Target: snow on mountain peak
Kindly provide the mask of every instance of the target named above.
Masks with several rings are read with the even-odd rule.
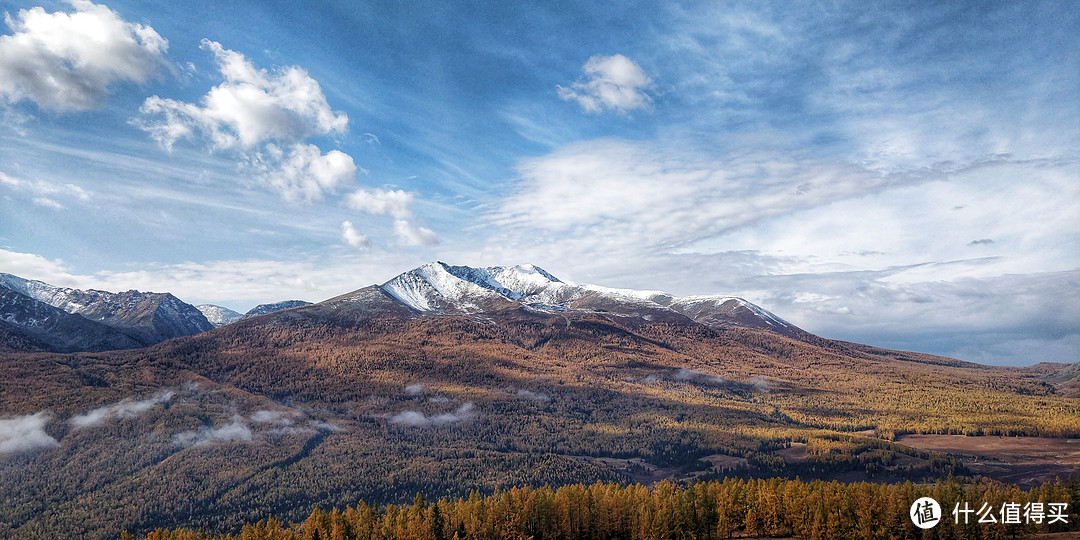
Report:
[[[507,301],[526,301],[527,298],[565,285],[557,278],[535,265],[499,266],[476,268],[465,266],[453,266],[439,261],[426,264],[404,273],[381,285],[382,290],[404,304],[420,312],[435,312],[450,309],[467,312],[481,311],[485,303]]]
[[[225,307],[209,304],[204,304],[195,306],[207,319],[213,325],[217,327],[237,321],[241,319],[243,315],[235,311]]]
[[[421,313],[471,313],[518,306],[541,311],[594,310],[608,311],[619,305],[632,306],[635,313],[638,309],[671,311],[702,323],[726,325],[731,324],[771,328],[785,333],[796,328],[769,312],[743,299],[731,296],[712,295],[677,297],[661,291],[611,288],[594,285],[580,285],[564,282],[536,265],[497,266],[478,268],[450,265],[438,260],[404,273],[381,285],[380,289],[403,304]]]

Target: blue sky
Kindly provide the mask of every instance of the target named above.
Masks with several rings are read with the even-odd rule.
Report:
[[[1080,13],[1072,2],[593,3],[359,2],[44,2],[6,1],[0,45],[0,270],[65,286],[169,291],[192,303],[214,303],[243,311],[259,303],[294,298],[316,301],[381,281],[432,259],[475,266],[534,263],[567,280],[686,294],[736,293],[821,336],[993,363],[1018,365],[1080,359],[1080,63]]]

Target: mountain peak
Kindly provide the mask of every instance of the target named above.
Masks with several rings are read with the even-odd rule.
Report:
[[[116,293],[92,289],[85,290],[55,286],[41,281],[27,279],[9,274],[0,274],[0,287],[73,315],[77,315],[117,330],[138,345],[148,345],[175,337],[191,335],[214,327],[199,310],[168,293],[145,292],[134,290]],[[121,344],[115,339],[109,338],[108,343]],[[40,305],[35,310],[44,312]],[[22,310],[30,309],[23,305]]]
[[[495,310],[519,308],[536,311],[612,312],[647,317],[675,317],[717,327],[740,326],[769,329],[788,335],[796,335],[802,331],[768,311],[743,299],[732,296],[712,295],[677,297],[658,290],[620,289],[564,282],[536,265],[528,264],[509,266],[472,267],[452,265],[436,260],[401,274],[377,287],[392,298],[416,312],[424,314],[469,314]]]

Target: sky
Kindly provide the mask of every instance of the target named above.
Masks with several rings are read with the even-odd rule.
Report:
[[[5,25],[0,29],[0,271],[67,287],[171,292],[191,304],[212,303],[238,310],[285,299],[324,300],[436,260],[468,266],[535,264],[566,281],[690,294],[737,294],[821,336],[1007,366],[1080,360],[1080,12],[1074,2],[598,2],[110,1],[32,2],[0,0]]]

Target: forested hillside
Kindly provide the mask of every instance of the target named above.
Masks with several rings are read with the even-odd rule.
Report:
[[[546,313],[514,308],[471,315],[419,316],[363,290],[356,296],[253,318],[146,349],[100,353],[5,355],[1,366],[3,423],[32,434],[38,446],[6,454],[0,462],[5,504],[0,507],[0,537],[48,538],[63,534],[110,539],[125,529],[141,534],[160,527],[194,527],[224,534],[271,516],[300,522],[315,508],[343,508],[364,499],[378,505],[408,503],[419,493],[431,500],[519,487],[601,482],[652,484],[665,478],[680,483],[723,478],[791,478],[882,482],[933,481],[953,475],[972,476],[976,465],[962,453],[924,450],[897,440],[904,433],[1053,437],[1064,442],[1080,434],[1080,403],[1043,379],[1047,369],[995,368],[924,355],[883,350],[804,335],[792,338],[766,329],[707,325],[676,317],[667,320],[599,311]],[[985,474],[1020,474],[1023,486],[1041,486],[1076,469],[1069,445],[1062,457],[989,470]]]
[[[570,485],[557,488],[515,488],[484,497],[474,492],[469,497],[428,502],[418,494],[411,504],[374,506],[362,502],[342,509],[317,509],[300,524],[285,525],[275,518],[244,526],[239,535],[209,535],[183,530],[158,530],[147,535],[147,540],[248,539],[285,540],[317,539],[338,540],[465,540],[602,540],[719,539],[748,537],[793,537],[814,540],[834,539],[895,540],[964,538],[975,539],[1012,538],[1047,532],[1080,531],[1075,501],[1080,501],[1080,476],[1065,483],[1057,482],[1026,491],[993,482],[966,484],[954,478],[931,485],[851,483],[773,479],[710,481],[681,486],[665,481],[650,489],[641,485],[621,486],[613,484]],[[1020,517],[1018,523],[1004,523],[999,510],[1008,505],[1047,504],[1067,502],[1069,508],[1051,519],[1045,511],[1040,523]],[[946,512],[937,525],[923,532],[908,517],[910,502],[925,496],[934,498]],[[964,504],[979,510],[985,503],[997,513],[995,523],[979,523],[979,514],[958,513],[958,520],[950,510]]]

